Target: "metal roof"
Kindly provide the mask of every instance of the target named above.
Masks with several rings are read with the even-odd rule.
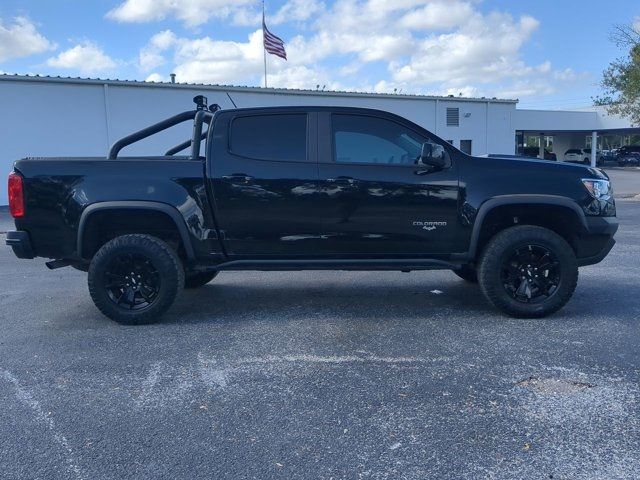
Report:
[[[90,85],[106,85],[153,88],[170,88],[197,89],[230,92],[244,92],[292,95],[338,96],[408,99],[458,101],[462,102],[503,103],[516,104],[518,99],[509,99],[465,97],[424,95],[412,94],[386,93],[304,89],[270,88],[251,86],[221,85],[220,84],[155,82],[130,80],[71,77],[9,74],[0,74],[0,81],[36,82]]]

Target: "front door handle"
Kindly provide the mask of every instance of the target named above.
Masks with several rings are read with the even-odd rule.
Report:
[[[341,185],[354,185],[358,183],[358,180],[355,179],[351,177],[341,176],[338,177],[325,179],[329,183],[333,183]]]
[[[233,183],[248,183],[252,181],[254,177],[244,174],[233,174],[231,175],[227,175],[221,176],[222,180]]]

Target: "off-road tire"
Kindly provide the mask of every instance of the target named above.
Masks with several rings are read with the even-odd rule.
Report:
[[[159,321],[161,316],[168,310],[184,287],[185,278],[183,265],[176,252],[164,241],[151,235],[137,234],[129,234],[114,238],[101,247],[91,261],[88,273],[88,285],[90,294],[97,308],[106,316],[118,323],[136,325],[153,323]],[[160,281],[158,290],[152,302],[147,306],[139,310],[128,310],[114,302],[109,296],[105,279],[107,270],[114,259],[131,254],[148,259],[155,271]]]
[[[490,303],[506,314],[518,318],[540,318],[556,312],[568,302],[576,288],[578,276],[578,267],[574,251],[565,239],[549,229],[536,226],[523,225],[509,228],[500,232],[492,238],[482,253],[478,269],[478,278],[481,290]],[[504,263],[516,250],[529,245],[538,245],[552,252],[556,258],[560,269],[560,281],[554,292],[540,303],[524,303],[513,298],[507,291],[503,283],[501,276]]]
[[[205,285],[211,281],[218,275],[219,271],[215,271],[211,272],[186,273],[184,288],[187,289],[199,288]]]
[[[464,265],[459,269],[452,270],[452,272],[460,278],[467,282],[476,284],[478,281],[477,270],[473,267],[469,265]]]

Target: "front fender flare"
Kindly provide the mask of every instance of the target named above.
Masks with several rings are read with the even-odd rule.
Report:
[[[583,228],[587,230],[587,223],[584,211],[580,207],[576,202],[567,197],[552,195],[543,195],[516,194],[510,195],[496,196],[484,202],[478,210],[473,226],[467,257],[471,259],[476,257],[482,226],[485,218],[489,212],[498,207],[509,205],[543,205],[558,206],[568,208],[576,213]]]

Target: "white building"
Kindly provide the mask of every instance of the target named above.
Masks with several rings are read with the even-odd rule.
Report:
[[[554,136],[554,148],[560,161],[567,148],[585,148],[586,138],[594,132],[640,133],[623,119],[607,116],[600,110],[565,112],[516,109],[517,100],[335,92],[222,86],[8,75],[0,75],[0,171],[9,172],[14,160],[27,156],[105,156],[111,144],[127,134],[179,112],[193,108],[192,98],[199,94],[206,95],[210,104],[217,103],[223,108],[284,105],[331,105],[365,107],[390,111],[414,121],[462,150],[475,155],[494,154],[515,154],[516,139],[526,135]],[[160,155],[170,147],[189,138],[192,128],[186,123],[163,134],[155,136],[128,147],[123,153],[135,155]],[[7,203],[6,190],[0,188],[0,205]]]

